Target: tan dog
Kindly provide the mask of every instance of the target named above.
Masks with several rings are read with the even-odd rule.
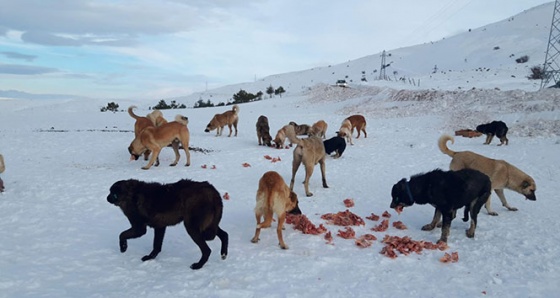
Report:
[[[323,138],[324,139],[326,139],[326,132],[328,127],[327,123],[323,120],[319,120],[311,126],[311,128],[309,132],[309,135],[316,135]]]
[[[525,196],[529,200],[536,200],[535,192],[536,190],[536,185],[532,177],[523,172],[514,166],[503,160],[497,160],[488,158],[470,151],[456,152],[449,149],[446,144],[449,140],[453,145],[454,138],[448,135],[442,135],[438,141],[438,146],[441,152],[452,157],[450,165],[450,170],[456,171],[465,168],[477,170],[487,175],[490,179],[492,184],[492,188],[501,200],[503,206],[511,211],[517,211],[518,209],[509,205],[504,195],[503,189],[510,189]],[[491,200],[489,196],[485,206],[489,215],[499,215],[491,209]]]
[[[337,133],[338,136],[346,139],[346,141],[352,145],[353,145],[352,138],[352,125],[349,119],[344,119],[339,130]]]
[[[133,110],[138,107],[134,106],[130,106],[128,109],[128,113],[131,117],[135,119],[136,121],[134,125],[134,130],[135,138],[147,127],[155,126],[156,127],[168,122],[163,116],[162,112],[159,110],[155,110],[150,113],[145,117],[139,116],[134,113]],[[150,152],[148,149],[144,154],[144,160],[148,160]],[[156,163],[159,164],[159,162]]]
[[[187,159],[186,166],[190,166],[189,137],[190,139],[189,131],[187,127],[188,121],[186,117],[177,114],[175,121],[169,122],[158,127],[147,127],[134,139],[129,147],[129,151],[131,155],[131,159],[136,159],[147,150],[149,150],[153,153],[147,165],[141,168],[146,170],[150,168],[158,158],[161,149],[172,143],[172,145],[175,155],[175,161],[169,166],[174,166],[178,163],[180,156],[178,149],[179,143],[173,141],[177,139],[180,141],[184,149]]]
[[[270,130],[269,126],[268,119],[266,116],[262,115],[258,118],[256,125],[256,129],[258,140],[258,144],[261,145],[272,146],[271,142],[272,138],[270,134]]]
[[[284,148],[284,144],[286,139],[286,130],[290,125],[285,125],[285,126],[278,130],[278,131],[273,141],[278,149],[280,149]],[[290,143],[290,147],[292,144],[293,143]]]
[[[290,190],[293,190],[295,175],[301,163],[303,163],[305,168],[305,177],[304,184],[306,195],[308,197],[313,195],[309,190],[309,180],[313,172],[315,165],[320,164],[320,166],[322,177],[322,183],[324,188],[328,188],[325,173],[325,166],[326,154],[322,139],[316,136],[311,136],[305,139],[299,139],[295,136],[295,132],[293,126],[289,125],[286,130],[286,134],[292,143],[297,144],[297,146],[293,152],[292,175],[290,185]]]
[[[5,170],[5,164],[4,159],[1,153],[0,155],[0,173],[3,173]]]
[[[3,156],[0,153],[0,173],[3,173],[5,170],[5,165]],[[4,183],[2,179],[0,177],[0,192],[3,192],[5,188],[4,187]]]
[[[239,109],[237,104],[234,104],[231,111],[227,111],[221,114],[216,114],[211,120],[207,126],[204,132],[209,132],[215,129],[217,130],[216,136],[221,136],[224,126],[227,125],[229,129],[229,133],[228,137],[231,137],[232,131],[232,124],[235,129],[235,135],[236,137],[238,132],[237,128],[238,120],[238,115]]]
[[[298,204],[298,199],[296,194],[292,191],[288,187],[281,176],[276,171],[269,171],[264,174],[259,181],[259,185],[256,196],[256,206],[254,210],[257,224],[255,234],[250,242],[258,243],[261,229],[270,227],[273,220],[273,214],[276,213],[278,220],[277,235],[281,249],[288,249],[288,247],[284,242],[282,234],[283,225],[286,218],[286,213],[297,214],[301,214]],[[261,219],[264,215],[264,220],[261,224]]]

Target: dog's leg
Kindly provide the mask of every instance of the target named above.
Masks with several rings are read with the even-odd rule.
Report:
[[[505,197],[503,189],[494,189],[495,192],[499,198],[501,202],[504,207],[511,211],[517,211],[519,210],[515,207],[511,207],[508,203]]]
[[[238,121],[237,119],[234,123],[233,121],[233,125],[235,130],[235,135],[233,136],[237,136],[238,131],[237,127]]]
[[[196,263],[191,264],[190,269],[196,270],[202,268],[209,258],[211,252],[210,248],[203,237],[199,229],[198,225],[194,224],[189,224],[185,220],[184,224],[188,233],[192,239],[201,251],[202,255],[199,261]]]
[[[287,249],[289,248],[284,242],[282,233],[282,229],[285,221],[286,215],[285,211],[284,213],[278,216],[278,221],[277,234],[279,242],[280,247],[283,249]]]
[[[144,159],[146,162],[149,158],[150,152],[151,154],[150,150],[146,150],[144,153]]]
[[[488,199],[485,204],[485,207],[489,215],[496,216],[498,215],[498,213],[492,210],[491,205],[491,196],[489,196]]]
[[[434,216],[432,222],[423,226],[421,229],[425,231],[430,231],[434,229],[436,227],[440,220],[442,213],[437,209],[435,209]]]
[[[487,192],[483,194],[482,194],[475,202],[471,203],[470,211],[471,221],[470,227],[466,232],[466,236],[473,239],[477,225],[477,217],[484,203],[489,201],[491,192]]]
[[[362,128],[362,132],[364,133],[364,138],[367,138],[367,133],[365,129],[365,124]]]
[[[306,196],[310,197],[314,195],[309,190],[309,183],[310,177],[311,177],[314,170],[314,166],[313,164],[307,163],[307,165],[304,161],[305,172],[304,189],[305,187]]]
[[[179,142],[174,140],[171,144],[175,155],[175,159],[173,163],[170,164],[170,166],[176,166],[180,158],[179,149]]]
[[[270,228],[273,220],[273,211],[271,207],[270,207],[265,210],[264,219],[263,223],[259,225],[260,224],[257,224],[257,228]],[[271,202],[273,201],[272,199]]]
[[[119,236],[119,244],[121,253],[127,252],[126,251],[128,246],[127,245],[127,240],[130,239],[137,238],[142,236],[146,233],[147,229],[146,225],[142,225],[138,226],[133,226],[129,229],[122,232]]]
[[[226,259],[228,253],[228,249],[229,237],[228,233],[223,230],[219,227],[218,228],[217,235],[218,237],[221,241],[221,257],[223,260]]]
[[[326,162],[325,164],[326,157],[324,157],[319,161],[322,178],[322,184],[324,188],[328,188],[328,186],[326,180]]]
[[[157,147],[153,150],[152,149],[152,154],[151,158],[149,162],[146,166],[142,167],[142,169],[147,170],[155,163],[159,156],[159,154],[161,150],[161,148]]]
[[[231,137],[232,131],[232,124],[228,123],[227,126],[228,126],[229,132],[228,137]]]
[[[292,170],[292,175],[290,185],[290,190],[293,191],[294,182],[295,176],[299,167],[301,163],[301,157],[296,156],[296,154],[295,153],[293,157]],[[297,149],[298,148],[294,149],[297,150]]]
[[[142,261],[145,261],[153,259],[160,253],[162,249],[162,245],[166,229],[165,225],[164,227],[160,228],[154,228],[154,232],[153,249],[149,254],[143,257],[142,256]]]
[[[252,243],[256,243],[261,239],[259,239],[261,228],[261,222],[262,214],[261,214],[257,212],[255,213],[256,221],[257,223],[254,237],[251,240]]]
[[[450,227],[452,220],[452,212],[450,211],[445,211],[447,212],[442,212],[443,221],[442,225],[441,236],[438,242],[443,242],[447,243],[447,241],[450,231]]]

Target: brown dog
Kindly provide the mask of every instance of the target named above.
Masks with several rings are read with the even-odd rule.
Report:
[[[237,128],[238,120],[238,115],[239,109],[237,104],[234,104],[231,111],[227,111],[221,114],[216,114],[211,120],[207,126],[204,132],[209,132],[215,129],[217,130],[216,136],[221,136],[224,126],[227,125],[229,129],[229,133],[228,137],[231,137],[232,131],[232,124],[235,129],[235,135],[236,137],[238,132]]]
[[[129,151],[131,155],[131,159],[136,159],[147,150],[149,150],[153,153],[147,165],[141,168],[146,170],[150,168],[158,158],[161,149],[170,144],[172,144],[175,155],[175,161],[169,166],[174,166],[178,163],[180,156],[178,149],[179,145],[178,142],[173,142],[176,138],[180,141],[184,149],[187,159],[186,166],[190,166],[189,137],[190,139],[189,131],[187,127],[188,121],[186,117],[177,114],[175,121],[169,122],[158,127],[147,127],[134,139],[129,147]]]
[[[128,109],[128,113],[131,117],[135,119],[136,121],[134,125],[134,133],[136,138],[146,127],[159,126],[168,122],[163,116],[162,112],[159,110],[155,110],[150,113],[145,117],[139,116],[134,113],[132,109],[138,108],[135,106],[130,106]],[[144,154],[144,160],[148,160],[150,152],[148,149]],[[156,165],[160,164],[156,161]]]
[[[323,120],[319,120],[311,126],[309,133],[310,137],[312,135],[316,135],[323,138],[324,139],[326,139],[326,132],[328,127],[327,123]]]
[[[298,135],[309,135],[310,127],[309,125],[305,124],[298,125],[298,124],[292,121],[288,124],[294,126],[295,134]]]
[[[517,211],[518,209],[509,205],[504,195],[503,189],[510,189],[525,196],[529,200],[536,200],[535,192],[536,190],[536,185],[533,178],[523,172],[514,166],[503,160],[497,160],[488,158],[470,151],[456,152],[449,149],[446,144],[449,140],[453,145],[454,138],[448,135],[442,135],[438,141],[438,146],[442,153],[449,155],[452,159],[450,165],[450,170],[456,171],[465,168],[477,170],[487,175],[490,179],[492,184],[492,188],[501,200],[503,206],[511,211]],[[485,207],[489,215],[498,215],[491,208],[491,200],[490,196],[486,203]]]
[[[272,146],[271,142],[272,138],[269,131],[270,131],[268,120],[267,116],[261,115],[258,119],[256,125],[256,130],[258,139],[258,143],[259,145],[263,145]]]
[[[295,175],[302,162],[305,168],[305,177],[304,184],[306,195],[308,197],[313,195],[309,190],[309,180],[313,172],[315,165],[320,164],[320,166],[322,177],[322,183],[324,188],[328,188],[325,173],[325,166],[326,154],[322,139],[316,136],[311,136],[305,139],[300,139],[295,136],[295,132],[293,126],[290,125],[286,130],[286,134],[292,143],[297,144],[297,146],[293,152],[292,175],[290,185],[290,190],[293,190]]]
[[[254,237],[252,238],[251,242],[258,243],[261,229],[270,227],[273,220],[273,213],[277,215],[278,220],[277,235],[280,247],[283,249],[289,249],[283,240],[282,231],[286,217],[286,213],[297,214],[302,214],[298,206],[298,199],[296,194],[292,191],[288,187],[281,176],[276,171],[269,171],[264,174],[259,181],[259,185],[256,196],[256,202],[255,213],[257,225]],[[261,224],[261,220],[264,215],[264,220]]]
[[[366,125],[367,124],[364,116],[360,115],[353,115],[347,118],[350,122],[352,126],[351,131],[352,135],[353,134],[355,128],[357,131],[357,135],[356,139],[360,137],[360,132],[364,132],[364,138],[367,138]]]

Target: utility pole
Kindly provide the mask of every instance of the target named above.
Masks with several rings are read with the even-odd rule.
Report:
[[[560,0],[555,1],[553,16],[550,31],[547,49],[546,52],[545,60],[542,71],[543,72],[543,76],[541,80],[541,84],[540,89],[545,88],[550,82],[552,80],[554,85],[559,84],[560,80],[560,61],[558,58],[560,55]]]
[[[383,80],[386,79],[386,70],[385,72],[386,64],[386,53],[385,49],[382,53],[381,58],[381,65],[379,77],[379,80]]]

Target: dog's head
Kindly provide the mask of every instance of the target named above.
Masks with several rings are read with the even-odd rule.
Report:
[[[296,215],[298,215],[302,214],[301,210],[299,208],[298,203],[298,199],[297,194],[292,191],[290,193],[290,201],[288,204],[287,209],[290,210],[288,213]]]
[[[270,134],[264,134],[262,137],[263,141],[266,146],[270,147],[274,146],[272,144],[272,136],[271,138]],[[276,147],[278,147],[278,144],[276,144]]]
[[[216,129],[217,128],[217,124],[216,126],[215,122],[213,118],[208,124],[206,127],[205,132],[209,132]]]
[[[128,150],[131,156],[130,158],[131,162],[133,160],[138,160],[138,159],[146,150],[146,149],[142,144],[139,137],[138,139],[138,137],[133,140],[128,148]]]
[[[414,204],[414,201],[407,181],[403,178],[397,183],[393,185],[391,192],[392,200],[390,206],[390,208],[396,209],[399,214],[403,207],[408,207]]]
[[[521,188],[521,192],[526,198],[526,199],[534,201],[536,200],[536,194],[535,196],[536,189],[536,185],[533,179],[527,179],[523,180],[520,186]]]
[[[482,125],[478,125],[476,128],[476,132],[477,131],[481,133],[485,134],[487,129],[488,124],[480,124]]]
[[[135,180],[121,180],[114,183],[110,188],[110,192],[107,197],[107,201],[112,204],[116,206],[120,206],[130,200],[131,188],[133,187]]]

